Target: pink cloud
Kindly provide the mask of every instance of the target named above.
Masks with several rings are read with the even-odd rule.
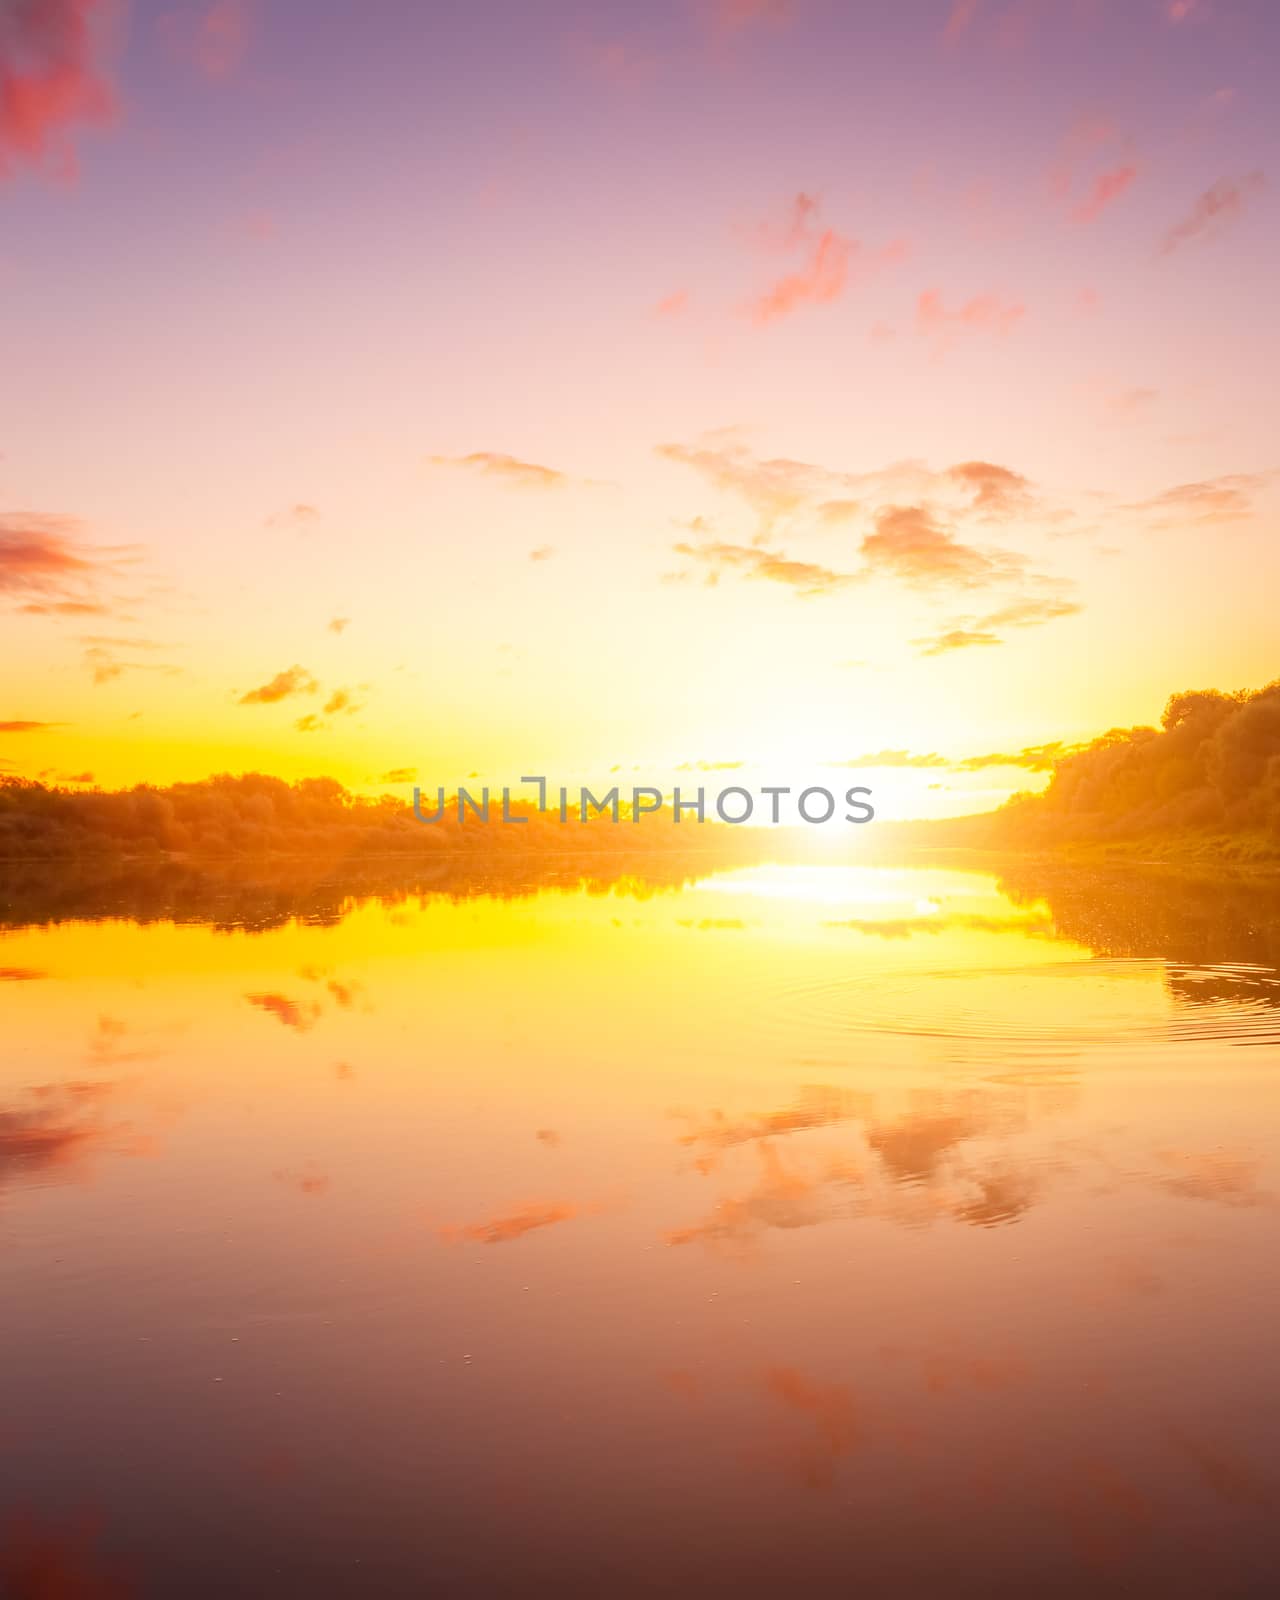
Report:
[[[26,602],[20,608],[35,615],[101,615],[107,608],[100,589],[123,574],[123,569],[138,559],[137,547],[84,545],[78,541],[79,524],[70,518],[29,513],[0,513],[0,601]]]
[[[613,84],[634,84],[650,76],[658,62],[658,58],[646,48],[624,39],[585,41],[577,46],[578,53],[591,73]]]
[[[1198,198],[1186,216],[1168,230],[1161,244],[1160,253],[1166,256],[1200,235],[1219,233],[1242,214],[1250,198],[1266,188],[1265,173],[1255,170],[1238,180],[1227,178],[1220,179]]]
[[[242,62],[248,42],[249,16],[246,0],[217,0],[200,18],[196,31],[193,54],[197,65],[208,78],[215,80],[229,77]]]
[[[241,66],[248,46],[252,19],[251,8],[252,0],[216,0],[200,11],[173,12],[163,15],[159,23],[162,36],[175,56],[192,66],[212,83],[230,78]]]
[[[532,488],[549,488],[564,485],[570,481],[564,472],[540,464],[521,460],[501,452],[479,451],[460,457],[434,456],[430,458],[433,465],[460,467],[508,482],[514,486]]]
[[[781,278],[755,303],[752,313],[753,321],[762,325],[788,315],[804,303],[827,304],[839,299],[847,285],[850,261],[857,244],[828,228],[819,238],[810,257],[802,268]]]
[[[1106,395],[1103,402],[1106,410],[1114,417],[1130,417],[1147,411],[1155,404],[1159,397],[1158,390],[1147,387],[1129,387]]]
[[[1025,306],[1019,302],[1003,302],[994,293],[975,296],[951,309],[947,309],[939,289],[930,289],[922,292],[917,303],[916,325],[919,332],[943,343],[957,333],[975,332],[1008,333],[1025,315]]]
[[[785,554],[753,546],[745,546],[721,542],[711,542],[697,545],[681,542],[672,547],[676,553],[705,564],[707,585],[714,588],[724,572],[737,572],[749,579],[778,583],[790,588],[804,599],[830,593],[855,581],[853,575],[834,571],[824,566],[788,558]]]
[[[1110,117],[1090,111],[1076,119],[1060,142],[1058,153],[1048,172],[1048,188],[1055,202],[1070,207],[1068,214],[1074,223],[1091,224],[1129,189],[1139,175],[1141,167],[1133,152],[1132,140],[1123,134]],[[1084,183],[1083,192],[1077,189],[1077,183]]]
[[[1095,177],[1084,198],[1072,212],[1072,221],[1083,224],[1091,223],[1130,187],[1138,174],[1138,167],[1132,163],[1099,174]]]
[[[953,5],[943,35],[944,40],[950,42],[960,37],[970,28],[976,16],[980,0],[955,0]]]
[[[1048,173],[1050,191],[1057,199],[1066,200],[1072,186],[1077,165],[1093,152],[1112,144],[1118,137],[1117,129],[1109,118],[1093,114],[1087,114],[1077,118],[1061,141],[1058,155]]]
[[[677,316],[687,309],[689,302],[689,293],[683,289],[670,294],[658,302],[654,309],[659,316]]]
[[[1016,576],[1025,564],[1022,558],[1006,551],[983,551],[959,541],[940,526],[923,506],[889,506],[876,513],[876,529],[862,539],[861,550],[869,570],[898,578],[909,586],[953,585],[968,588]],[[985,463],[965,464],[999,472]]]
[[[801,265],[778,279],[748,308],[752,321],[761,326],[783,318],[806,304],[830,304],[842,297],[848,285],[855,262],[868,271],[902,260],[908,252],[904,240],[894,240],[878,252],[868,253],[859,241],[819,224],[821,201],[803,191],[795,196],[782,227],[767,222],[758,233],[765,246],[788,252],[804,252]]]
[[[489,1245],[507,1243],[523,1237],[531,1232],[572,1220],[580,1214],[580,1207],[573,1203],[561,1202],[539,1203],[525,1205],[480,1221],[439,1229],[439,1237],[450,1243],[469,1242]]]
[[[730,35],[740,33],[759,24],[785,25],[794,19],[796,9],[795,0],[718,0],[714,16],[717,32]]]
[[[94,15],[100,8],[100,0],[20,0],[20,4],[0,6],[0,181],[23,162],[39,169],[51,164],[58,176],[74,177],[77,169],[72,132],[79,125],[107,123],[115,113],[115,97],[95,58]]]
[[[258,242],[267,242],[275,237],[277,229],[274,215],[264,208],[258,207],[242,213],[237,220],[236,229],[240,235]]]

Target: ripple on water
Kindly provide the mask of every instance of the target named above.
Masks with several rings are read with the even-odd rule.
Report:
[[[1280,1044],[1280,974],[1272,969],[1245,965],[1191,966],[1156,960],[1099,958],[1023,966],[871,975],[790,987],[780,998],[788,1024],[826,1034],[882,1034],[997,1046],[1010,1051],[1052,1054],[1157,1043],[1217,1043],[1258,1046]]]

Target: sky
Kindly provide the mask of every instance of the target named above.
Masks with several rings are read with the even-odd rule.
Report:
[[[1256,687],[1278,676],[1280,467],[1274,424],[1280,115],[1273,94],[1280,12],[1269,0],[611,0],[472,0],[464,5],[365,0],[0,0],[0,773],[111,787],[258,768],[289,778],[326,772],[362,792],[545,773],[554,781],[859,782],[875,786],[883,817],[981,810],[1044,780],[1054,752],[1113,727],[1157,721],[1169,693],[1191,687]]]

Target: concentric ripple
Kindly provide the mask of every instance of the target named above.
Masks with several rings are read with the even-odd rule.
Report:
[[[1195,966],[1152,960],[1103,958],[1003,968],[938,970],[859,976],[839,981],[793,987],[783,1003],[805,1027],[827,1032],[885,1034],[991,1045],[1001,1049],[1059,1052],[1158,1043],[1222,1043],[1255,1046],[1280,1046],[1280,974],[1271,969],[1241,965]]]

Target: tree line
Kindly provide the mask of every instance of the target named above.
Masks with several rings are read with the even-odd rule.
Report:
[[[1280,844],[1280,683],[1279,679],[1256,691],[1191,690],[1172,695],[1158,727],[1115,728],[1059,759],[1045,791],[1015,797],[997,814],[999,835],[1023,845],[1205,835],[1251,836]]]

